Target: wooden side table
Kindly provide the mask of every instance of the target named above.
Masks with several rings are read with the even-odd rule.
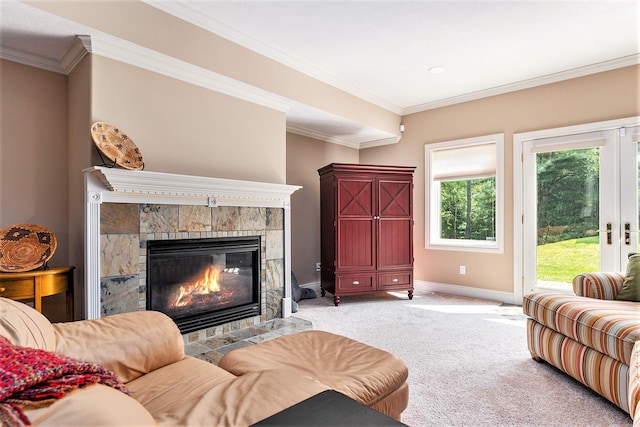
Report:
[[[34,300],[35,308],[38,312],[42,312],[42,297],[59,294],[66,291],[66,321],[73,321],[73,310],[74,306],[73,289],[73,271],[75,267],[69,267],[57,267],[45,269],[39,269],[27,272],[11,273],[0,273],[0,296],[19,301],[26,300]]]

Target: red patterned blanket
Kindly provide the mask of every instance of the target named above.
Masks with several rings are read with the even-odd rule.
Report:
[[[49,405],[69,392],[77,388],[99,383],[107,385],[128,394],[125,387],[112,372],[99,365],[81,361],[43,350],[17,346],[12,344],[7,338],[0,336],[0,421],[9,426],[25,426],[32,425],[22,410],[23,407],[39,407]]]

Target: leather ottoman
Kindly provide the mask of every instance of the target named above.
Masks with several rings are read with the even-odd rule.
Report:
[[[343,336],[321,331],[306,331],[278,338],[258,344],[234,350],[225,355],[219,362],[220,367],[238,376],[253,372],[274,369],[284,369],[295,370],[312,377],[330,388],[340,392],[382,413],[399,420],[402,412],[407,407],[408,401],[407,367],[402,360],[390,353]]]

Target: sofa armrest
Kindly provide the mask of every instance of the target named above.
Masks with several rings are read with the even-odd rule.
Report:
[[[625,279],[624,273],[614,272],[595,272],[591,273],[583,273],[576,276],[573,280],[573,288],[576,295],[605,300],[613,300],[621,289]]]
[[[128,382],[149,372],[184,358],[184,341],[175,323],[167,316],[162,313],[153,311],[142,311],[114,315],[98,319],[53,324],[56,337],[56,352],[81,360],[100,364],[115,373],[122,382]]]

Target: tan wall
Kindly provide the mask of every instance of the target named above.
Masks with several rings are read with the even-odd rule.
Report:
[[[320,281],[320,273],[315,271],[315,263],[320,261],[320,211],[319,178],[317,170],[330,163],[359,163],[359,154],[358,150],[305,137],[287,132],[287,184],[304,186],[294,193],[291,200],[292,224],[292,268],[300,285]]]
[[[69,248],[67,222],[68,206],[67,143],[68,132],[67,123],[67,76],[0,59],[0,228],[19,223],[36,223],[47,227],[54,232],[58,244],[56,252],[50,261],[51,265],[67,265]]]
[[[640,67],[629,67],[608,72],[419,113],[403,117],[406,130],[400,142],[396,145],[363,150],[360,154],[360,163],[413,165],[418,167],[415,174],[414,206],[415,228],[414,236],[415,278],[419,280],[481,288],[512,293],[514,287],[513,216],[513,134],[524,132],[635,116],[640,115],[639,95],[640,91]],[[425,249],[425,226],[424,144],[498,133],[505,133],[505,251],[502,255]],[[459,265],[466,265],[466,275],[459,275]]]
[[[140,1],[124,0],[120,1],[59,1],[53,2],[25,1],[27,4],[129,41],[274,93],[393,134],[398,132],[400,116],[385,109],[347,93],[207,31],[171,16]]]
[[[68,137],[67,114],[67,76],[34,68],[0,59],[0,227],[21,223],[33,223],[43,225],[52,230],[56,237],[57,249],[48,265],[55,266],[73,265],[70,261],[70,245],[67,220],[69,210],[68,203],[68,151],[66,142]],[[43,305],[43,313],[53,321],[63,321],[65,317],[65,294],[47,297]]]
[[[75,311],[78,318],[83,318],[85,294],[84,277],[84,211],[85,207],[84,178],[82,171],[88,167],[99,163],[98,156],[90,137],[89,130],[91,122],[91,81],[92,71],[91,56],[87,55],[68,76],[69,127],[69,165],[68,169],[69,181],[69,197],[68,201],[69,209],[68,224],[70,244],[70,263],[75,266]]]
[[[250,103],[93,54],[91,120],[117,124],[132,138],[144,156],[145,170],[190,175],[284,183],[286,179],[286,146],[285,140],[286,126],[284,113]]]

